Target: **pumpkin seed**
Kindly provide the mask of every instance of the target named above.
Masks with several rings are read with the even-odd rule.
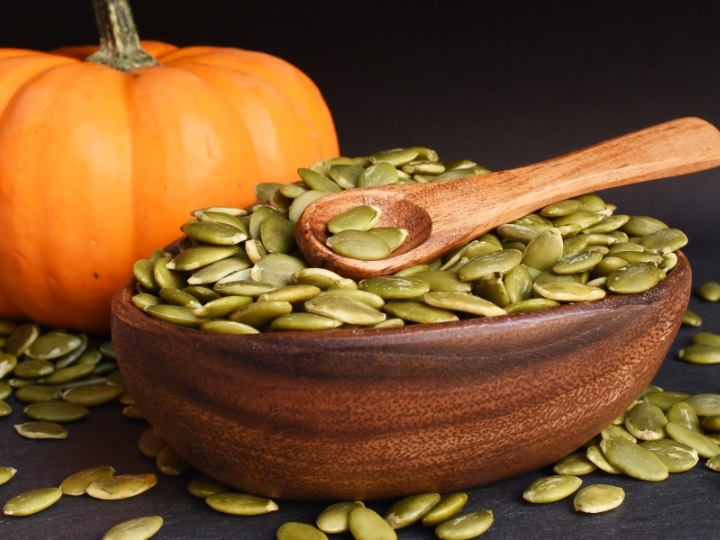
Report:
[[[600,513],[612,510],[621,505],[625,497],[625,492],[621,487],[603,484],[594,484],[580,489],[576,494],[574,500],[574,509],[579,512],[588,513]]]
[[[702,332],[697,332],[693,335],[692,342],[698,344],[702,344],[707,345],[716,346],[720,347],[720,334],[716,334],[709,332],[704,332],[700,331]]]
[[[442,292],[437,291],[425,293],[421,299],[431,306],[451,311],[458,311],[486,317],[498,316],[508,314],[505,310],[492,302],[468,293],[460,292]]]
[[[366,231],[354,230],[344,230],[328,238],[326,244],[331,250],[339,255],[355,259],[368,261],[381,260],[386,258],[391,252],[390,246],[377,236]]]
[[[394,276],[380,276],[382,277],[369,278],[361,280],[358,285],[361,290],[371,292],[386,300],[393,299],[411,299],[418,298],[430,290],[430,285],[426,281],[412,277]]]
[[[564,256],[556,263],[552,267],[552,271],[558,274],[575,274],[591,270],[603,260],[604,256],[600,250],[594,249],[590,249]]]
[[[421,521],[423,526],[429,527],[437,525],[447,520],[456,516],[466,504],[468,500],[468,494],[464,492],[455,492],[445,496],[423,516]]]
[[[281,316],[291,314],[293,309],[292,305],[288,302],[262,302],[249,304],[233,312],[229,317],[230,321],[239,323],[259,329],[268,326],[272,321]]]
[[[276,540],[327,540],[328,538],[326,534],[312,525],[304,523],[291,521],[283,524],[276,530]]]
[[[187,284],[192,285],[202,285],[214,283],[221,280],[229,275],[246,269],[252,266],[250,259],[242,255],[226,258],[206,266],[196,271],[187,278]]]
[[[311,299],[320,293],[321,289],[312,285],[291,284],[283,287],[276,288],[259,296],[256,301],[261,302],[268,301],[298,303]]]
[[[613,466],[627,475],[644,481],[661,481],[666,479],[669,474],[667,466],[654,454],[643,447],[624,438],[610,438],[601,440],[600,447],[608,462]]]
[[[123,391],[123,388],[115,384],[99,383],[74,387],[67,390],[62,394],[63,399],[68,402],[89,407],[95,406],[111,402],[119,398]]]
[[[14,370],[14,374],[18,377],[28,379],[39,378],[51,374],[55,368],[51,362],[45,360],[29,358],[24,358],[26,359],[19,361]]]
[[[12,412],[12,408],[10,406],[6,401],[2,400],[0,400],[0,418],[9,416]]]
[[[543,477],[532,482],[523,492],[523,499],[529,502],[539,504],[556,502],[570,496],[581,487],[582,481],[579,477],[572,475],[560,474]]]
[[[612,272],[608,275],[607,282],[608,289],[615,293],[624,294],[634,294],[644,292],[656,286],[663,277],[663,273],[655,264],[647,262],[641,262],[639,263],[631,263]]]
[[[629,432],[637,438],[643,440],[652,440],[661,439],[665,437],[664,425],[668,422],[661,408],[648,401],[642,401],[629,411],[625,419],[625,426]]]
[[[706,301],[711,302],[716,302],[720,301],[720,283],[714,281],[710,281],[702,284],[698,287],[696,292],[700,298]]]
[[[610,463],[606,458],[603,452],[598,444],[591,444],[586,450],[586,458],[604,472],[617,475],[622,474],[622,471]]]
[[[701,424],[704,429],[711,431],[720,431],[720,415],[715,415],[711,416],[707,416],[703,418]]]
[[[546,299],[559,301],[572,302],[580,302],[598,300],[604,298],[606,294],[603,289],[586,285],[582,283],[563,281],[549,281],[541,284],[536,281],[533,286],[534,292]]]
[[[200,330],[213,333],[242,335],[255,334],[259,333],[259,330],[249,325],[238,322],[226,320],[212,320],[202,323],[199,327]]]
[[[17,365],[17,357],[13,354],[0,352],[0,379],[4,378],[8,374],[12,373]]]
[[[299,168],[297,172],[302,181],[311,189],[323,191],[328,193],[339,192],[342,188],[336,183],[333,180],[318,172],[308,168]]]
[[[62,497],[62,491],[56,487],[46,487],[31,490],[21,493],[9,499],[5,504],[3,508],[3,514],[10,516],[26,516],[35,514],[48,508],[56,503]]]
[[[349,511],[348,518],[348,529],[355,540],[397,540],[397,535],[395,531],[386,520],[372,509],[361,506],[356,506]]]
[[[645,394],[644,399],[660,408],[663,411],[667,412],[673,404],[680,402],[686,399],[689,395],[681,392],[665,391],[657,391]]]
[[[673,422],[669,422],[665,427],[668,436],[678,442],[682,443],[695,449],[700,456],[706,458],[711,458],[720,454],[720,446],[707,436],[699,432],[687,428],[679,424]]]
[[[423,302],[414,300],[389,300],[384,307],[385,312],[391,315],[402,319],[409,322],[424,324],[428,324],[454,321],[460,318],[452,311],[432,306]]]
[[[382,213],[381,208],[369,205],[362,205],[350,209],[335,216],[328,221],[327,228],[332,234],[337,234],[343,231],[350,230],[367,231],[375,226],[381,217]]]
[[[25,353],[32,344],[41,334],[41,328],[36,324],[21,324],[14,329],[8,337],[5,346],[5,352],[18,358],[24,355]]]
[[[281,253],[270,253],[255,264],[251,269],[250,276],[253,281],[268,283],[277,287],[289,285],[292,283],[292,275],[296,272],[307,267],[306,263],[300,258]]]
[[[337,319],[313,313],[299,312],[295,312],[279,316],[272,321],[269,326],[271,330],[284,331],[309,330],[309,331],[330,330],[341,326],[343,323]]]
[[[7,466],[0,466],[0,486],[1,486],[9,482],[14,476],[17,471],[15,468]]]
[[[348,529],[348,515],[353,508],[365,505],[360,501],[346,501],[335,503],[325,508],[318,516],[316,520],[317,527],[323,532],[332,534],[346,532]]]
[[[164,256],[155,261],[153,269],[153,276],[156,283],[156,290],[163,287],[182,288],[186,282],[183,273],[171,267],[172,257],[168,256]]]
[[[30,404],[24,408],[24,413],[33,420],[62,423],[75,421],[84,418],[89,414],[89,410],[85,406],[58,400],[49,400]]]
[[[385,161],[378,161],[372,162],[371,156],[371,164],[362,171],[358,177],[357,182],[357,188],[391,185],[398,183],[399,179],[398,171],[393,164]]]
[[[544,230],[528,242],[522,258],[522,263],[529,267],[543,271],[551,268],[563,257],[563,240],[559,230],[554,227],[549,229]]]
[[[248,234],[246,230],[242,230],[230,224],[217,221],[199,220],[190,220],[183,225],[181,229],[187,236],[201,243],[208,243],[216,245],[233,245],[238,244],[244,241],[248,238]]]
[[[568,475],[579,476],[589,474],[593,472],[597,469],[597,466],[589,460],[584,452],[574,452],[556,462],[553,466],[553,472],[559,475]]]
[[[494,522],[494,517],[492,511],[488,509],[482,509],[455,517],[441,523],[435,528],[435,535],[442,540],[459,540],[475,538],[487,532]]]
[[[670,439],[662,439],[640,442],[640,446],[651,452],[659,458],[665,465],[670,473],[684,472],[693,468],[699,460],[699,456],[696,450],[689,446]]]
[[[173,258],[166,266],[170,269],[180,271],[190,271],[199,269],[227,258],[237,255],[240,251],[240,247],[236,245],[228,246],[205,245],[189,246]]]
[[[279,509],[278,505],[270,499],[254,495],[232,491],[214,493],[205,498],[206,503],[215,510],[226,514],[248,516],[265,514]]]
[[[41,384],[43,385],[31,385],[20,388],[14,393],[17,400],[26,403],[34,403],[42,401],[46,401],[52,399],[57,399],[61,397],[60,391],[54,386]]]
[[[684,232],[673,228],[668,228],[659,230],[642,237],[640,243],[648,252],[664,254],[676,251],[687,245],[688,239]]]
[[[115,475],[115,470],[113,466],[104,465],[102,466],[97,466],[84,469],[70,475],[61,483],[60,488],[65,495],[76,496],[84,495],[88,486],[93,482],[100,479],[109,477]]]
[[[699,394],[695,394],[689,397],[685,400],[695,411],[698,416],[711,416],[720,414],[720,394],[714,393],[701,393]]]
[[[361,301],[347,296],[331,295],[313,297],[304,303],[304,307],[308,312],[326,316],[347,324],[366,325],[372,325],[377,324],[386,319],[387,315],[375,308]]]
[[[202,476],[192,480],[188,486],[188,492],[195,497],[204,499],[213,494],[229,491],[230,487],[209,477]]]
[[[110,476],[97,479],[90,483],[86,489],[86,493],[93,498],[104,500],[119,500],[133,497],[145,492],[153,487],[157,484],[157,476],[151,472],[144,474],[127,474]]]
[[[148,428],[142,432],[139,438],[138,445],[140,452],[147,457],[155,459],[162,449],[167,446],[165,440],[158,436],[153,428]]]
[[[679,358],[690,363],[702,365],[720,364],[720,346],[691,343],[680,349],[678,353]]]
[[[668,409],[666,416],[668,421],[682,426],[690,430],[700,432],[701,423],[695,411],[691,405],[685,401],[681,401],[672,404]]]
[[[103,535],[102,540],[146,540],[151,538],[160,530],[163,525],[164,521],[161,516],[146,516],[125,521],[113,526]]]
[[[389,508],[384,517],[384,518],[394,530],[405,528],[421,520],[427,512],[440,502],[442,496],[438,493],[422,493],[405,497],[397,501]]]
[[[631,236],[639,237],[643,237],[663,229],[667,229],[669,227],[663,222],[657,218],[646,216],[631,216],[622,229]]]
[[[17,433],[23,437],[29,439],[65,439],[68,435],[67,429],[60,424],[52,422],[40,421],[34,421],[21,424],[15,424],[14,427]]]
[[[385,302],[382,297],[372,292],[358,289],[329,289],[317,295],[320,297],[327,296],[338,296],[350,298],[357,301],[362,302],[376,309],[380,309],[384,306]]]
[[[720,471],[720,456],[715,456],[715,457],[708,459],[705,464],[707,468],[708,468],[715,471]]]
[[[169,446],[166,446],[159,451],[155,458],[156,460],[155,464],[158,469],[162,473],[169,476],[179,476],[191,470],[192,466],[181,456],[173,449]]]
[[[291,204],[288,211],[288,218],[292,223],[296,223],[300,216],[307,206],[316,200],[326,195],[327,191],[315,190],[311,189],[296,197]]]
[[[497,272],[503,274],[508,272],[522,261],[523,257],[523,252],[516,249],[504,249],[486,254],[477,256],[461,266],[458,271],[458,277],[463,281],[476,281],[483,277]]]
[[[391,252],[398,248],[403,244],[409,233],[406,229],[391,227],[376,227],[366,231],[369,233],[377,237],[390,247]]]

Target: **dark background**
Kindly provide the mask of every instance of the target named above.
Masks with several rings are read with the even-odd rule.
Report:
[[[443,159],[471,158],[493,169],[513,167],[548,158],[614,136],[680,116],[700,116],[720,127],[720,3],[716,1],[458,1],[389,2],[369,1],[312,1],[298,2],[219,0],[135,0],[133,7],[140,36],[182,45],[207,44],[260,50],[280,56],[305,71],[319,86],[333,112],[343,154],[358,155],[395,146],[424,145],[437,149]],[[600,476],[600,481],[624,485],[628,501],[617,511],[598,516],[574,515],[568,503],[533,508],[519,500],[523,487],[546,470],[471,491],[471,507],[492,507],[497,519],[486,538],[717,538],[720,476],[699,465],[692,472],[674,476],[660,485]],[[271,539],[278,524],[293,519],[310,521],[324,505],[282,502],[279,514],[256,518],[228,518],[208,510],[184,493],[187,480],[162,478],[158,488],[138,499],[116,503],[63,499],[55,508],[32,518],[0,519],[0,536],[13,539],[98,538],[112,523],[147,513],[162,513],[167,523],[158,538]],[[18,405],[12,418],[0,420],[0,461],[27,472],[0,489],[0,501],[20,490],[55,483],[79,469],[106,461],[129,473],[153,468],[136,450],[136,439],[143,426],[122,417],[117,406],[108,406],[93,412],[89,420],[72,427],[68,441],[43,442],[20,440],[10,426],[22,419]],[[649,214],[685,231],[692,240],[687,248],[697,283],[720,279],[719,230],[720,170],[613,190],[602,195],[623,213]],[[90,0],[14,3],[3,8],[0,20],[0,46],[40,49],[97,42]],[[683,328],[656,381],[668,389],[691,393],[720,391],[720,368],[685,365],[676,358],[678,347],[688,341],[694,330]],[[702,329],[720,333],[720,307],[693,299],[692,306],[706,318]],[[400,532],[400,539],[432,538],[431,532],[416,528]]]

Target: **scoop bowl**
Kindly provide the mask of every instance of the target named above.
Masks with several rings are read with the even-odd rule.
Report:
[[[167,443],[203,473],[243,491],[277,498],[315,500],[375,499],[428,491],[446,492],[482,485],[544,466],[577,449],[626,408],[650,382],[663,361],[680,326],[691,292],[691,269],[685,256],[679,253],[679,263],[657,287],[639,295],[609,296],[596,302],[567,305],[539,312],[391,329],[341,330],[310,332],[276,332],[245,336],[210,334],[153,319],[132,306],[135,279],[129,279],[112,301],[112,334],[118,362],[129,389],[150,424]]]

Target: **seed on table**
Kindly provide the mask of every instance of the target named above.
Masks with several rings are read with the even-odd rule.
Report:
[[[600,434],[601,439],[605,439],[609,438],[618,437],[624,438],[634,443],[637,443],[637,438],[632,434],[622,425],[612,424],[612,423],[603,428]]]
[[[642,480],[655,482],[667,479],[669,472],[667,466],[653,453],[639,445],[623,438],[603,439],[600,443],[601,450],[610,464],[628,476]]]
[[[361,506],[356,506],[348,513],[348,529],[355,540],[397,540],[397,533],[385,519],[372,509]]]
[[[26,358],[18,362],[14,370],[14,376],[26,379],[32,379],[50,375],[55,369],[55,365],[46,360],[29,358]]]
[[[667,412],[673,404],[681,402],[689,397],[690,395],[682,392],[668,391],[658,391],[656,392],[650,392],[644,395],[644,399],[660,408],[663,411]]]
[[[27,416],[34,420],[63,423],[76,421],[85,417],[90,413],[86,406],[57,400],[42,401],[44,402],[33,403],[25,407],[24,412]]]
[[[21,493],[9,499],[5,504],[3,508],[3,514],[10,516],[26,516],[35,514],[48,508],[57,502],[62,496],[62,491],[56,487],[46,487],[31,490]]]
[[[715,471],[720,471],[720,455],[714,457],[707,460],[705,464],[707,468],[708,468]]]
[[[195,497],[204,499],[213,494],[218,493],[225,492],[230,490],[230,487],[218,481],[206,476],[202,476],[192,480],[188,485],[188,492]]]
[[[456,492],[446,495],[424,515],[421,521],[422,525],[428,527],[435,526],[444,521],[456,516],[466,504],[469,497],[467,493],[463,492]]]
[[[689,397],[684,401],[689,404],[690,404],[698,416],[705,416],[720,415],[720,394],[716,393],[701,393],[699,394],[695,394]]]
[[[157,469],[162,473],[169,476],[179,476],[191,470],[192,466],[181,456],[173,449],[169,446],[165,446],[155,457]]]
[[[312,525],[305,523],[291,521],[282,524],[276,531],[276,540],[329,540],[326,534]]]
[[[34,403],[42,401],[46,401],[52,399],[59,399],[61,396],[59,389],[52,385],[39,384],[35,385],[30,385],[19,388],[15,391],[15,399],[24,403]]]
[[[41,332],[40,325],[27,323],[17,326],[8,337],[6,342],[5,349],[6,352],[18,358],[24,355],[27,350],[36,339],[40,336]]]
[[[152,473],[144,474],[127,474],[111,476],[98,479],[90,483],[86,489],[86,493],[94,498],[104,500],[120,500],[136,496],[150,489],[156,485],[158,480],[156,475]]]
[[[700,331],[701,332],[697,332],[693,335],[692,342],[698,344],[702,344],[720,347],[720,334],[713,333]]]
[[[25,353],[29,358],[33,358],[39,360],[50,360],[58,358],[78,348],[83,342],[81,338],[77,336],[63,332],[48,332],[39,336],[28,348]]]
[[[58,369],[46,376],[42,378],[43,384],[50,385],[62,385],[74,381],[82,379],[95,371],[95,365],[88,363],[79,363],[73,365]]]
[[[678,424],[690,430],[700,432],[701,422],[693,407],[686,401],[680,401],[671,405],[666,414],[668,421]]]
[[[123,392],[123,387],[114,384],[101,383],[74,387],[62,392],[63,399],[67,402],[89,407],[101,405],[116,400]]]
[[[12,413],[12,409],[10,405],[5,401],[2,399],[0,399],[0,418],[8,416]]]
[[[317,527],[324,532],[332,534],[346,532],[348,529],[348,516],[351,510],[357,507],[365,505],[362,501],[344,501],[332,504],[321,511],[316,520]]]
[[[687,309],[683,317],[682,322],[683,325],[693,327],[700,327],[703,321],[701,316],[696,312],[690,309]]]
[[[205,502],[212,508],[217,511],[228,514],[245,516],[260,515],[279,510],[278,505],[272,500],[267,498],[245,493],[232,491],[226,491],[212,494],[205,498]]]
[[[668,422],[661,408],[649,401],[642,401],[630,410],[628,412],[625,418],[625,426],[629,433],[641,440],[650,440],[661,439],[665,437],[664,425]]]
[[[613,465],[609,463],[598,444],[591,444],[586,450],[586,457],[601,470],[609,474],[613,474],[617,475],[622,474],[622,471]]]
[[[52,422],[38,421],[33,421],[20,424],[15,424],[14,428],[18,434],[27,439],[64,439],[68,437],[68,432],[66,428],[60,424]]]
[[[678,353],[679,358],[689,363],[701,365],[711,365],[720,363],[720,346],[708,345],[695,343],[691,343],[681,348]]]
[[[401,529],[409,526],[421,520],[423,516],[441,500],[441,495],[438,493],[422,493],[405,497],[395,502],[388,510],[384,516],[385,520],[390,524],[393,529]]]
[[[147,540],[151,538],[160,530],[163,525],[164,521],[161,516],[146,516],[125,521],[113,526],[103,535],[102,540]]]
[[[654,454],[665,464],[670,473],[684,472],[693,468],[699,462],[699,456],[696,450],[689,446],[670,439],[661,439],[659,440],[644,441],[639,445]]]
[[[582,481],[579,477],[573,475],[561,474],[557,474],[540,478],[534,481],[528,486],[524,490],[522,495],[524,500],[533,503],[540,504],[556,502],[570,496],[581,487]]]
[[[59,487],[65,495],[76,496],[84,495],[88,486],[95,481],[113,476],[116,473],[114,467],[107,465],[101,465],[88,468],[75,472],[64,479]]]
[[[692,430],[673,422],[669,422],[665,427],[668,436],[678,442],[682,443],[695,449],[700,456],[708,459],[716,456],[720,454],[720,446],[710,438],[703,434]]]
[[[576,511],[586,513],[600,513],[612,510],[621,505],[625,497],[625,492],[621,487],[604,484],[594,484],[580,489],[575,495],[573,507]]]
[[[442,540],[462,540],[475,538],[487,532],[494,522],[493,512],[489,509],[482,509],[457,516],[443,522],[436,526],[434,531],[436,536]]]
[[[553,466],[553,472],[557,474],[580,476],[592,473],[597,469],[597,466],[589,460],[584,452],[580,451],[571,454],[557,461]]]
[[[700,298],[706,301],[711,302],[715,302],[720,301],[720,282],[711,281],[702,284],[698,287],[696,292]]]
[[[15,468],[7,466],[0,466],[0,486],[1,486],[9,482],[14,476],[17,471]]]

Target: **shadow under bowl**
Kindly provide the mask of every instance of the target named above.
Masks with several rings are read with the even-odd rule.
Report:
[[[540,312],[382,330],[335,330],[312,332],[277,332],[243,336],[212,334],[173,325],[145,315],[130,302],[136,285],[131,278],[112,300],[112,335],[118,362],[129,389],[150,424],[169,445],[202,472],[237,489],[271,497],[301,500],[343,500],[385,498],[429,491],[448,492],[482,485],[545,466],[579,448],[626,408],[651,381],[663,361],[682,322],[691,291],[691,268],[685,256],[679,253],[679,264],[658,286],[642,294],[609,296],[596,302],[567,305]]]

